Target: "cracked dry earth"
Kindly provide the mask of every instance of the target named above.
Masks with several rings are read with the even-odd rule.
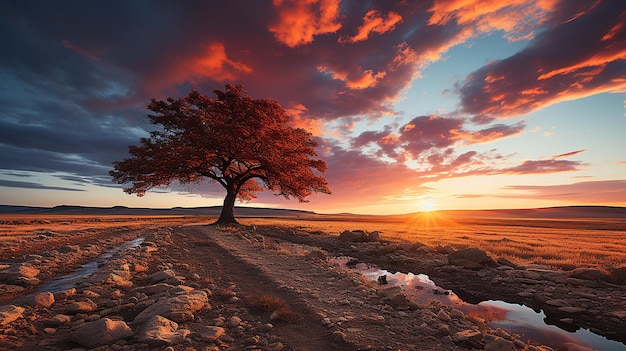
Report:
[[[124,232],[124,238],[145,237],[140,247],[118,252],[99,271],[72,288],[52,293],[25,293],[0,307],[0,349],[9,350],[262,350],[552,350],[546,346],[528,345],[503,331],[490,329],[479,319],[470,317],[455,309],[435,302],[420,305],[408,300],[401,289],[379,285],[327,261],[328,253],[319,247],[293,243],[268,234],[273,228],[217,227],[202,225],[187,225],[150,229],[129,229]],[[42,269],[63,250],[49,248],[45,252],[14,258],[10,263]],[[84,243],[91,255],[107,248],[101,243]]]

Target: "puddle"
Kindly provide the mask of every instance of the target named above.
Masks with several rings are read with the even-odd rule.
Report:
[[[83,278],[88,276],[98,271],[98,269],[104,265],[116,252],[126,250],[137,247],[146,239],[142,237],[140,237],[116,246],[106,251],[105,253],[95,260],[83,265],[77,270],[67,275],[49,280],[40,287],[35,293],[42,292],[49,292],[53,293],[69,289],[75,287],[77,283]]]
[[[339,257],[328,260],[331,262],[363,274],[373,281],[377,281],[380,276],[386,275],[387,284],[402,286],[406,293],[417,302],[422,304],[435,300],[462,311],[468,315],[475,316],[485,320],[490,327],[495,329],[500,328],[510,333],[519,335],[521,340],[530,343],[547,345],[557,350],[570,350],[591,351],[595,350],[610,351],[626,351],[626,344],[608,339],[582,328],[574,332],[569,332],[553,325],[546,324],[545,320],[546,316],[542,311],[538,313],[526,306],[491,300],[473,304],[468,303],[459,298],[453,291],[440,288],[426,275],[409,273],[391,273],[375,266],[363,263],[355,263],[355,259],[347,257]]]

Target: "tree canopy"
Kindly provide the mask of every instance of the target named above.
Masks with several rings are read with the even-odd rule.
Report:
[[[321,176],[327,169],[326,163],[318,158],[315,150],[317,143],[307,130],[288,126],[289,117],[279,103],[270,99],[251,99],[242,85],[235,86],[227,84],[224,91],[214,90],[215,98],[209,98],[194,90],[180,99],[168,98],[165,102],[152,99],[147,108],[155,114],[149,115],[151,123],[159,127],[150,133],[150,137],[140,139],[140,146],[129,146],[130,158],[114,162],[110,174],[116,183],[133,185],[124,189],[126,193],[142,196],[149,189],[174,183],[193,184],[206,181],[220,184],[226,191],[223,208],[217,224],[237,223],[234,216],[234,204],[236,199],[249,200],[256,198],[256,193],[265,188],[286,199],[294,198],[302,202],[314,192],[331,193],[326,180]]]

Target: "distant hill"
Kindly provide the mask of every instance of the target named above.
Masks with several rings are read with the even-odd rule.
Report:
[[[105,207],[96,207],[74,206],[64,205],[52,207],[40,207],[0,205],[0,214],[15,214],[70,215],[97,215],[162,216],[195,215],[219,216],[222,206],[184,208],[182,207],[152,209],[154,208],[132,208],[123,206]],[[315,212],[298,210],[248,207],[235,207],[235,215],[238,217],[292,217],[315,216]]]
[[[456,210],[436,211],[441,214],[453,218],[485,218],[570,219],[580,218],[595,219],[609,218],[626,219],[626,207],[596,206],[565,206],[542,208],[520,209],[482,210]],[[183,208],[185,207],[163,208],[134,208],[122,206],[106,207],[92,207],[63,205],[52,207],[39,207],[0,205],[0,214],[85,215],[153,216],[171,216],[190,215],[219,216],[222,206]],[[415,215],[415,213],[399,215],[359,215],[346,213],[324,215],[309,211],[286,209],[249,207],[235,207],[235,217],[284,217],[326,220],[391,220],[408,218]]]

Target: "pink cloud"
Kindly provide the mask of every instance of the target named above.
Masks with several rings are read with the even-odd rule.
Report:
[[[552,159],[556,159],[560,158],[569,157],[582,153],[588,151],[586,150],[578,150],[574,151],[552,156]]]
[[[623,73],[626,54],[626,31],[622,24],[626,19],[626,10],[616,1],[603,1],[591,6],[584,7],[580,4],[560,3],[550,20],[551,26],[532,40],[526,49],[506,59],[495,62],[471,74],[462,84],[460,90],[462,107],[464,111],[477,116],[476,121],[512,117],[531,112],[552,104],[605,92],[626,92],[626,78]],[[578,5],[585,10],[576,11]]]
[[[580,161],[560,160],[553,159],[549,160],[530,160],[524,161],[521,165],[514,167],[502,170],[501,173],[514,174],[538,174],[551,173],[575,171],[581,170],[581,168],[584,164]]]

